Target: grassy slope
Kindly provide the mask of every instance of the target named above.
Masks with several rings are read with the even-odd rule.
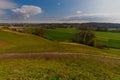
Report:
[[[2,46],[0,47],[0,51],[3,52],[15,52],[13,51],[17,52],[21,51],[19,52],[33,51],[37,51],[38,47],[40,51],[41,50],[42,52],[42,46],[45,47],[45,46],[49,46],[50,43],[51,45],[50,41],[40,38],[36,36],[25,34],[26,35],[21,35],[8,32],[0,31],[0,41],[2,41],[7,42],[5,43],[9,45]]]
[[[81,55],[47,55],[43,57],[42,58],[42,59],[37,56],[37,58],[35,57],[27,59],[16,59],[0,60],[0,80],[12,80],[10,79],[19,80],[55,80],[119,80],[120,78],[120,60],[102,57],[87,56]]]
[[[41,38],[40,37],[28,34],[24,34],[24,35],[17,34],[10,32],[8,32],[0,31],[0,41],[3,45],[4,42],[5,45],[0,46],[0,53],[20,53],[20,52],[24,53],[27,52],[25,53],[32,52],[74,52],[89,53],[96,54],[103,53],[98,49],[97,49],[87,46],[83,45],[79,44],[81,45],[75,45],[65,44],[57,42],[54,41],[54,42]],[[92,50],[90,49],[94,49],[94,51]]]
[[[34,56],[30,58],[26,59],[23,58],[19,59],[0,59],[0,80],[12,79],[17,80],[15,79],[24,80],[22,79],[33,80],[81,80],[119,80],[120,78],[120,60],[118,59],[111,58],[107,57],[95,56],[91,56],[94,54],[101,54],[99,55],[105,54],[106,50],[105,52],[101,50],[87,46],[83,45],[77,45],[65,44],[56,42],[52,42],[48,40],[32,35],[26,34],[22,35],[9,32],[0,31],[0,43],[2,44],[0,47],[0,52],[3,53],[8,52],[6,53],[13,52],[42,52],[46,51],[55,52],[81,52],[83,54],[78,55],[59,55],[59,56],[55,54],[56,55],[46,55],[42,57],[42,58],[38,56],[36,57]],[[86,55],[81,55],[84,54],[85,53],[90,53],[92,54],[88,56]],[[114,54],[110,54],[106,53],[108,55],[112,55]],[[120,54],[115,54],[118,55]]]
[[[22,53],[37,52],[78,52],[82,53],[95,54],[100,54],[114,56],[120,56],[120,50],[118,49],[107,49],[103,50],[95,48],[80,44],[79,45],[69,44],[70,43],[66,44],[54,41],[52,41],[41,38],[40,37],[28,34],[21,34],[13,32],[8,32],[0,31],[0,53]],[[76,30],[74,30],[69,34],[71,34]]]

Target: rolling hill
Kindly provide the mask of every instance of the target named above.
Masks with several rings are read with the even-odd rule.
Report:
[[[40,37],[38,36],[33,35],[24,33],[21,33],[13,31],[7,30],[9,31],[3,30],[1,30],[0,33],[0,42],[1,44],[0,49],[0,53],[22,53],[37,52],[35,53],[40,52],[79,52],[86,53],[90,52],[88,53],[92,53],[96,54],[101,52],[102,51],[96,48],[91,47],[84,45],[81,44],[77,45],[72,44],[68,43],[63,43],[55,41],[51,41]],[[92,49],[96,49],[94,51],[90,50]]]
[[[112,49],[106,50],[99,49],[80,44],[73,43],[67,42],[63,42],[51,41],[34,35],[12,31],[6,30],[1,30],[0,33],[0,54],[1,52],[0,59],[0,79],[3,80],[7,80],[5,79],[12,80],[10,79],[17,80],[65,80],[113,80],[119,80],[120,78],[120,59],[119,50],[113,50]],[[117,52],[112,52],[115,51]]]

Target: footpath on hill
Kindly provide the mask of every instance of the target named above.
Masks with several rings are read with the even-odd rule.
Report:
[[[115,57],[100,55],[91,54],[77,53],[69,53],[65,52],[67,53],[59,52],[43,52],[41,53],[12,53],[2,54],[0,55],[0,59],[19,59],[26,58],[24,59],[31,58],[36,58],[34,59],[40,58],[54,58],[56,56],[56,57],[60,57],[70,55],[75,56],[73,55],[82,56],[89,57],[101,59],[109,59],[116,60],[120,60],[120,58],[119,57]],[[53,57],[53,56],[54,56],[54,57]]]

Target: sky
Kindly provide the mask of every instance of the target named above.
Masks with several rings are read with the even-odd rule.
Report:
[[[0,23],[75,23],[92,22],[98,22],[115,23],[120,23],[120,0],[0,0]]]

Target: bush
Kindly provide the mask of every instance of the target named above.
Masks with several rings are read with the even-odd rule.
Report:
[[[79,32],[74,34],[72,41],[75,42],[85,44],[90,46],[94,46],[95,42],[95,36],[94,32],[87,30],[83,30]]]

